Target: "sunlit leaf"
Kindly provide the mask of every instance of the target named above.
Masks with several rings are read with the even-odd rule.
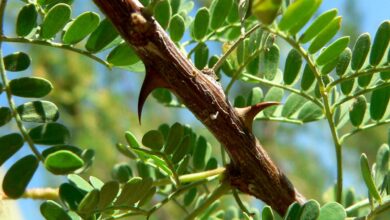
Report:
[[[204,7],[198,10],[193,23],[192,27],[192,31],[193,35],[196,40],[201,41],[205,36],[209,27],[209,22],[210,18],[209,11],[207,8]]]
[[[352,57],[352,53],[350,49],[348,48],[347,48],[339,55],[338,60],[338,62],[336,66],[336,74],[339,76],[343,76],[346,72],[348,68]]]
[[[41,25],[40,37],[44,39],[49,39],[53,37],[60,31],[61,31],[69,20],[71,15],[71,8],[69,5],[65,4],[57,4],[48,11]]]
[[[371,43],[370,35],[367,33],[363,33],[365,34],[360,35],[357,40],[354,46],[352,56],[351,66],[352,70],[360,70],[363,65],[364,64],[369,52]]]
[[[320,2],[320,0],[302,0],[298,0],[289,5],[288,7],[284,13],[281,20],[279,24],[279,28],[283,31],[287,31],[302,20],[308,17],[310,18],[312,14],[316,11],[312,9],[319,6],[318,5],[318,1]]]
[[[254,0],[251,7],[252,7],[251,11],[261,22],[267,25],[271,24],[274,20],[276,17],[282,2],[281,0]]]
[[[155,18],[161,26],[164,29],[168,28],[169,23],[172,15],[172,10],[170,5],[170,1],[166,0],[161,0],[163,1],[158,1],[154,9],[154,16]]]
[[[58,117],[59,119],[59,114],[57,106],[50,102],[46,101],[35,101],[31,102],[28,102],[21,105],[17,107],[17,111],[23,121],[28,122],[34,122],[43,123],[57,121]]]
[[[229,13],[231,9],[233,4],[233,0],[216,0],[214,1],[213,1],[210,7],[210,16],[211,14],[210,25],[211,29],[215,30],[222,26]]]
[[[95,30],[99,24],[99,15],[93,12],[84,12],[72,21],[63,35],[62,39],[65,44],[75,44],[79,42],[84,39],[84,38]]]
[[[341,18],[340,16],[335,18],[323,29],[321,31],[314,39],[308,49],[309,53],[313,54],[317,52],[319,50],[336,35],[341,26]]]
[[[379,201],[380,202],[382,200],[378,191],[375,185],[370,169],[368,162],[367,156],[363,153],[360,158],[360,163],[362,176],[365,183],[371,196],[375,198],[375,200]]]
[[[390,21],[388,20],[382,23],[378,29],[375,36],[371,51],[370,58],[370,64],[374,66],[378,65],[382,59],[385,54],[385,53],[390,41]]]
[[[72,220],[72,219],[67,213],[60,205],[55,202],[51,200],[49,200],[43,202],[40,207],[40,211],[43,216],[46,220],[59,220],[57,219],[66,220]]]
[[[104,19],[91,34],[88,39],[85,48],[92,53],[96,53],[109,47],[116,40],[119,35],[115,28],[112,24],[108,19]]]
[[[176,42],[180,41],[184,34],[185,30],[185,22],[183,18],[179,15],[174,15],[171,20],[169,26],[169,30],[171,39],[175,42]]]
[[[325,204],[320,210],[320,214],[317,220],[330,220],[328,219],[337,220],[344,220],[346,217],[346,213],[343,206],[338,203],[334,202],[332,202]]]
[[[44,162],[45,166],[48,170],[54,174],[61,175],[68,174],[84,166],[84,161],[76,154],[70,151],[66,150],[59,150],[47,156]]]
[[[302,206],[299,219],[302,220],[316,220],[318,217],[320,213],[320,205],[317,201],[313,200],[309,200]]]
[[[38,13],[35,5],[33,4],[26,4],[21,10],[18,15],[16,25],[16,34],[19,36],[24,37],[30,34],[34,29],[37,25],[37,23]]]
[[[299,40],[302,43],[306,43],[308,42],[318,35],[322,30],[324,28],[334,19],[338,12],[337,13],[337,9],[332,9],[323,13],[314,20],[313,22],[301,36]]]
[[[127,42],[123,42],[112,50],[107,57],[107,61],[113,65],[116,66],[128,66],[134,64],[140,60],[138,56],[135,52],[133,48],[129,46]]]
[[[348,45],[350,37],[343,37],[341,38],[340,38],[335,41],[330,45],[323,51],[321,53],[318,57],[316,61],[318,65],[324,65],[330,62],[338,57],[344,50]]]
[[[295,49],[291,49],[287,57],[285,66],[284,71],[283,79],[285,83],[285,84],[289,85],[293,84],[296,80],[302,65],[302,58],[300,54]]]
[[[196,49],[194,55],[194,60],[195,66],[199,69],[203,69],[207,64],[209,54],[209,50],[206,44],[202,43],[200,43],[198,47]]]
[[[90,213],[94,211],[99,202],[99,199],[100,195],[99,190],[95,189],[94,189],[87,193],[87,194],[81,201],[78,207],[78,212],[81,213]]]

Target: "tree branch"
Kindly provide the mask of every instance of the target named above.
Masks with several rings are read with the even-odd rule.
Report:
[[[261,199],[279,213],[283,215],[290,204],[296,201],[300,202],[304,200],[291,183],[272,161],[262,147],[249,128],[245,126],[245,115],[240,115],[231,105],[227,99],[221,86],[211,77],[197,69],[193,65],[179,50],[156,21],[145,13],[143,13],[142,6],[137,0],[93,0],[96,4],[109,18],[122,36],[134,49],[146,66],[146,77],[141,92],[143,98],[154,88],[164,87],[176,94],[188,108],[214,135],[225,148],[232,160],[232,164],[228,165],[227,170],[228,174],[227,178],[232,186],[244,192]]]

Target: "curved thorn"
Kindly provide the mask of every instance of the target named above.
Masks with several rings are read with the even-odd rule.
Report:
[[[268,101],[269,102],[264,102],[258,103],[254,105],[241,108],[235,108],[238,113],[238,114],[244,123],[248,130],[252,131],[252,127],[253,121],[256,115],[263,110],[268,107],[269,107],[281,104],[280,102]]]
[[[145,78],[143,82],[138,100],[138,118],[140,125],[141,123],[142,109],[147,98],[152,91],[157,88],[168,88],[168,84],[166,83],[164,79],[162,79],[160,75],[156,73],[153,69],[149,68],[147,68]]]

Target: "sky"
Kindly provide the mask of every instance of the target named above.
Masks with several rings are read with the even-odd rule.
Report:
[[[346,1],[356,1],[357,7],[362,17],[358,20],[362,20],[361,29],[362,32],[367,32],[374,36],[377,28],[381,23],[382,21],[390,19],[390,0],[324,0],[320,10],[325,11],[334,8],[339,8],[339,12],[342,16],[347,9],[342,7]],[[39,212],[39,203],[29,200],[21,200],[17,202],[22,208],[22,214],[26,220],[34,220],[43,219]],[[316,153],[322,156],[327,164],[327,166],[332,166],[335,164],[333,148],[325,147],[320,147]],[[42,187],[43,182],[47,179],[44,169],[40,166],[39,170],[28,187]],[[5,55],[14,51],[18,48],[11,44],[4,44],[3,50]],[[296,141],[304,143],[301,146],[308,146],[319,136],[313,136],[313,139],[303,139],[298,137]],[[324,126],[324,132],[319,135],[325,140],[332,140],[326,126]],[[29,153],[27,147],[24,147],[14,158],[18,157],[19,158],[23,155]],[[3,96],[0,99],[0,106],[7,106]],[[7,24],[6,30],[10,30],[13,29],[12,24]],[[11,160],[6,163],[5,167],[9,167],[14,161]],[[88,10],[88,4],[81,4],[83,9]],[[325,146],[326,145],[330,146],[332,143],[321,143]],[[1,135],[7,131],[0,130]],[[81,2],[81,0],[75,0],[75,6],[77,2]],[[21,74],[29,75],[28,71]],[[20,1],[18,0],[10,0],[10,2],[15,1]]]

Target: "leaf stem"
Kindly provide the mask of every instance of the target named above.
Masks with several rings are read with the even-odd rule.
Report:
[[[294,39],[276,30],[272,30],[271,28],[267,27],[263,27],[265,30],[278,36],[285,40],[291,46],[298,51],[301,55],[306,61],[309,66],[316,77],[320,92],[323,102],[323,109],[330,128],[331,133],[332,137],[335,147],[337,166],[337,170],[336,199],[337,202],[341,203],[343,186],[343,180],[342,157],[342,147],[334,120],[333,119],[333,109],[329,99],[328,92],[330,87],[325,85],[321,78],[321,74],[314,62],[304,48],[299,45]]]
[[[362,131],[368,130],[368,129],[383,125],[388,124],[390,124],[390,119],[386,119],[388,120],[380,121],[376,123],[369,124],[362,127],[357,128],[354,130],[348,133],[343,135],[340,139],[340,143],[343,143],[345,140],[353,135]]]
[[[184,219],[186,220],[192,220],[202,213],[213,203],[228,192],[231,188],[230,184],[226,181],[223,181],[220,186],[213,191],[210,196],[191,213]]]
[[[32,140],[22,122],[21,118],[16,109],[17,109],[16,105],[13,100],[12,98],[12,94],[9,87],[5,69],[5,65],[3,60],[3,56],[2,49],[3,38],[1,38],[0,41],[0,73],[4,88],[9,106],[12,112],[13,116],[20,131],[24,139],[27,143],[30,148],[37,158],[41,161],[45,160],[44,159],[43,157],[35,146]],[[3,35],[4,17],[5,8],[7,3],[7,0],[2,0],[0,4],[0,36],[2,36]]]
[[[20,43],[36,45],[41,45],[50,47],[55,48],[63,49],[77,53],[88,57],[94,60],[110,69],[112,68],[112,65],[106,61],[91,53],[87,51],[77,48],[73,47],[73,46],[49,41],[45,40],[31,39],[19,37],[8,37],[1,34],[0,37],[1,41],[15,43]]]
[[[253,213],[250,212],[243,203],[238,194],[237,190],[235,189],[231,190],[233,191],[233,196],[237,204],[242,211],[243,212],[247,215],[249,216],[253,216]]]
[[[364,208],[371,206],[370,205],[369,199],[366,199],[362,200],[345,209],[347,213],[352,213],[357,210]],[[390,202],[390,196],[386,196],[382,198],[383,200],[383,204],[380,206],[384,206],[388,208],[389,208]],[[377,208],[380,207],[379,205]],[[375,213],[375,208],[374,211]]]
[[[220,175],[224,173],[226,169],[227,168],[221,167],[215,169],[201,172],[188,174],[184,175],[178,176],[178,179],[180,183],[185,183],[194,182],[207,179],[208,178]],[[154,186],[159,186],[166,185],[171,183],[170,179],[162,179],[153,183]]]
[[[225,61],[230,54],[236,49],[241,42],[251,34],[262,26],[261,24],[257,24],[233,43],[226,53],[224,53],[220,59],[216,62],[212,68],[213,71],[215,71],[219,69]]]

